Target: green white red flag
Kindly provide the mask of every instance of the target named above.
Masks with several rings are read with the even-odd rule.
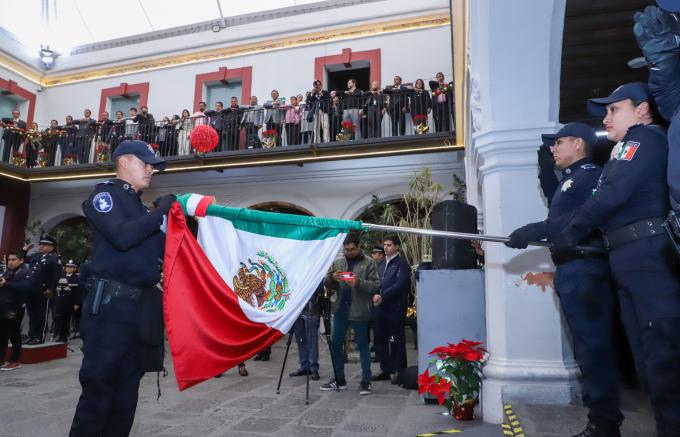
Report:
[[[264,212],[215,205],[212,197],[188,194],[180,196],[168,215],[164,270],[164,307],[166,326],[177,381],[180,391],[211,378],[248,359],[261,350],[274,343],[289,331],[337,255],[347,232],[363,228],[360,222]],[[198,231],[196,239],[187,225],[186,215],[197,217]]]

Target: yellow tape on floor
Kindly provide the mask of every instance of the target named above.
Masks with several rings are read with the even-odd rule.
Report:
[[[460,433],[462,432],[462,430],[456,429],[449,429],[451,430],[446,430],[435,432],[430,433],[418,434],[417,437],[428,437],[442,435],[447,435],[451,434]]]
[[[504,423],[501,424],[502,431],[504,436],[517,437],[524,437],[524,433],[520,422],[518,417],[513,411],[512,406],[506,403],[503,407],[505,418]]]

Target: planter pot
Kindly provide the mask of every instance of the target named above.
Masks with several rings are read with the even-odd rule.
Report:
[[[474,419],[474,414],[475,400],[470,400],[470,399],[459,405],[456,404],[452,405],[451,414],[456,420],[461,421],[468,421]]]

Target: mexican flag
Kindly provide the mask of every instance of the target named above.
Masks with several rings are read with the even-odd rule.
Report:
[[[276,342],[289,331],[338,254],[347,232],[361,229],[361,222],[264,212],[216,205],[212,197],[188,194],[180,196],[168,214],[164,267],[164,310],[167,333],[179,388],[183,390],[211,378],[248,359],[259,351]],[[198,223],[197,237],[188,229],[186,216],[194,216]]]

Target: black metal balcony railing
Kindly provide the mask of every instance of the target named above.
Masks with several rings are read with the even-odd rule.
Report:
[[[164,118],[161,122],[153,122],[153,118],[143,117],[99,121],[84,119],[65,125],[42,128],[34,124],[30,129],[19,129],[7,122],[1,127],[0,154],[2,161],[20,167],[36,168],[108,162],[116,148],[124,139],[138,139],[151,143],[161,157],[192,157],[195,152],[190,140],[192,130],[200,125],[209,125],[217,131],[219,140],[215,152],[226,152],[247,149],[284,148],[290,146],[345,142],[358,143],[375,143],[375,139],[392,139],[408,135],[452,134],[452,96],[448,92],[442,100],[440,94],[410,89],[404,92],[384,94],[378,93],[345,94],[293,106],[288,102],[268,102],[263,106],[226,108],[220,112],[208,111],[179,119]]]

